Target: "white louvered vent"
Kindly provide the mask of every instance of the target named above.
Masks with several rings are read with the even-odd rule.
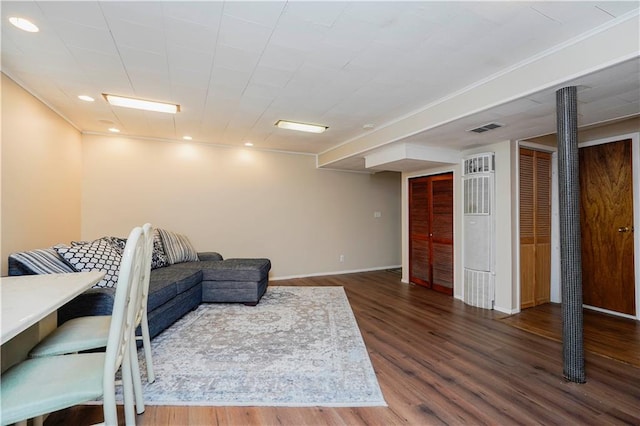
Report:
[[[464,179],[464,215],[487,215],[491,213],[490,198],[490,185],[492,181],[489,176],[483,175],[471,176]]]
[[[463,208],[464,218],[463,222],[464,236],[464,300],[467,304],[487,309],[493,309],[495,286],[495,218],[493,214],[495,207],[495,193],[494,154],[490,152],[473,155],[463,160]]]
[[[494,153],[484,153],[475,155],[464,160],[463,169],[463,175],[467,176],[472,174],[493,172],[495,170],[494,157]]]
[[[494,305],[495,283],[495,279],[493,274],[489,272],[464,269],[464,301],[469,305],[487,309],[493,309]]]

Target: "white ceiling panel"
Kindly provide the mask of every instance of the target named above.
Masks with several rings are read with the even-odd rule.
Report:
[[[392,2],[296,1],[292,2],[152,1],[136,2],[2,1],[2,70],[66,117],[83,132],[105,132],[110,122],[122,127],[122,134],[174,140],[190,132],[199,142],[237,145],[251,138],[257,147],[318,154],[367,134],[364,124],[374,124],[373,132],[391,123],[402,123],[412,115],[532,57],[586,33],[597,33],[599,24],[619,24],[628,15],[637,21],[638,2],[544,2]],[[505,98],[502,106],[459,113],[443,126],[424,128],[406,140],[429,146],[445,145],[460,149],[492,142],[497,138],[518,139],[555,131],[555,91],[547,88],[520,99]],[[579,94],[582,124],[587,124],[638,113],[640,63],[637,58],[558,85],[577,84],[591,87]],[[99,95],[105,92],[178,102],[183,111],[174,117],[110,108]],[[277,129],[272,125],[280,118],[330,125],[326,134],[309,135]],[[16,15],[31,18],[40,28],[40,33],[28,34],[8,24],[8,17]],[[465,130],[492,120],[504,122],[504,128],[478,136]],[[364,169],[363,153],[347,158],[335,167]],[[97,101],[91,104],[77,101],[78,94],[91,94]],[[385,142],[402,141],[406,135],[400,130]]]

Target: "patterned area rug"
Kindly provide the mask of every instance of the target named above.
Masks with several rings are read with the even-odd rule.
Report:
[[[145,404],[154,405],[269,406],[386,406],[361,335],[345,293],[342,287],[303,287],[271,286],[256,307],[250,307],[239,304],[203,304],[152,340],[152,348],[156,381],[146,385],[144,354],[138,351],[143,378]]]

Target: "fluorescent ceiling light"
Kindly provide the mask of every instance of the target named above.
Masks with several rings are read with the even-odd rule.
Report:
[[[253,143],[249,142],[245,142],[244,145],[248,147],[253,147],[254,145]]]
[[[25,31],[34,33],[39,31],[39,28],[34,24],[30,21],[26,19],[17,17],[10,17],[9,19],[10,23],[11,23],[18,28]]]
[[[180,111],[180,106],[176,104],[172,104],[145,100],[108,94],[103,94],[104,97],[111,105],[151,111],[169,113],[176,113]]]
[[[325,126],[295,122],[288,121],[284,120],[280,120],[275,123],[277,127],[286,129],[295,130],[314,133],[322,133],[329,128]]]
[[[81,100],[89,102],[94,102],[94,98],[90,96],[86,95],[80,95],[77,97]]]
[[[188,135],[184,135],[186,136],[183,136],[183,140],[188,140],[188,141],[192,140],[192,137]]]
[[[108,130],[113,133],[119,133],[120,131],[119,129],[115,128],[111,127],[113,128],[109,128]]]

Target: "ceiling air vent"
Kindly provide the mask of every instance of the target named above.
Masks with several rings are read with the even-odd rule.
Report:
[[[502,124],[497,123],[493,122],[494,123],[489,123],[479,127],[472,129],[468,130],[468,131],[477,133],[481,133],[498,128],[505,126]]]

